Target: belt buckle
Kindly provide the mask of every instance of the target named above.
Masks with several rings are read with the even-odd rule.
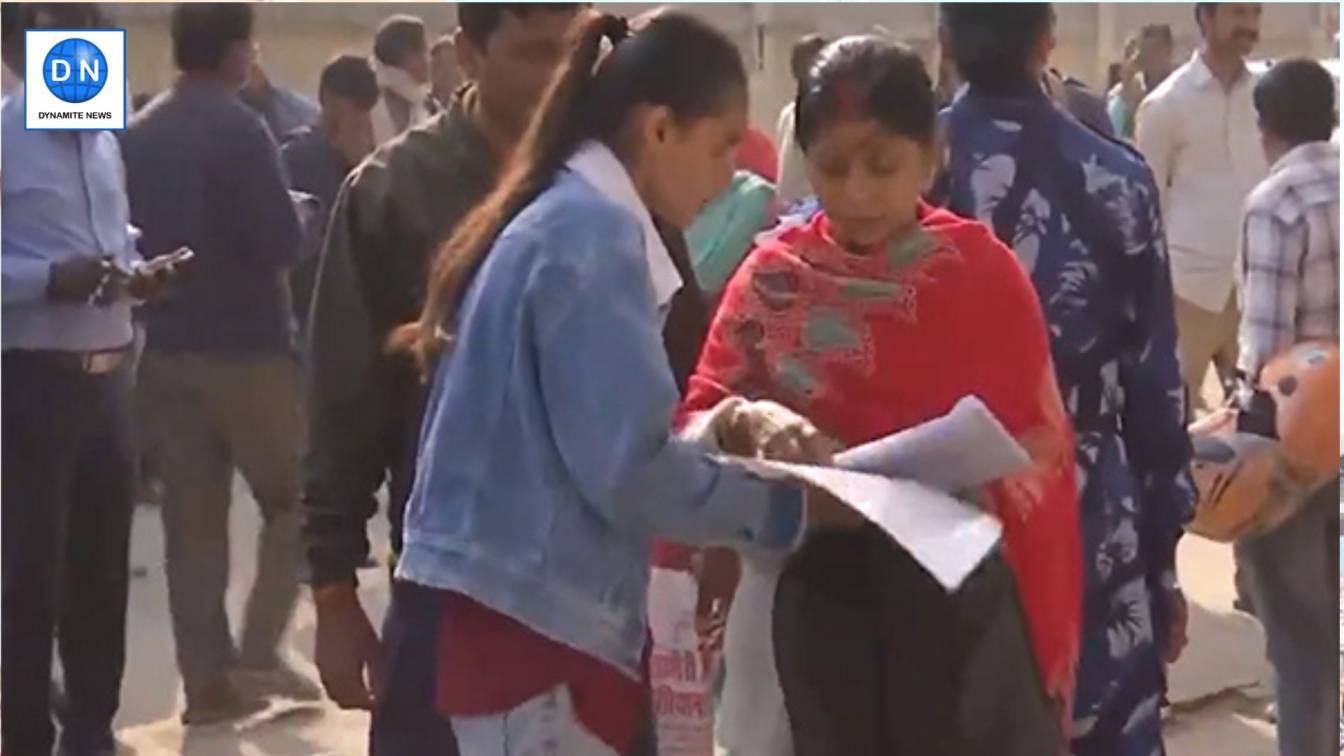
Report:
[[[117,368],[121,361],[122,353],[118,351],[110,352],[96,352],[83,355],[82,368],[85,373],[93,375],[101,375],[111,372]]]

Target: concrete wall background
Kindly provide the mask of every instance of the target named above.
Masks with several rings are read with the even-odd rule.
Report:
[[[707,18],[736,40],[752,73],[753,120],[772,131],[776,113],[793,92],[787,63],[790,46],[801,35],[815,31],[831,37],[883,27],[895,38],[913,45],[931,62],[936,54],[937,5],[933,3],[737,3],[681,4],[682,8]],[[373,31],[382,18],[398,11],[422,16],[433,32],[448,33],[456,26],[456,11],[453,3],[386,3],[362,2],[288,3],[259,3],[257,30],[264,64],[272,80],[314,95],[319,71],[327,59],[340,52],[370,52]],[[1097,87],[1104,83],[1107,64],[1119,59],[1125,38],[1145,23],[1170,23],[1176,36],[1178,60],[1188,57],[1198,40],[1192,3],[1080,3],[1056,5],[1058,45],[1054,61],[1059,67]],[[1262,40],[1256,56],[1270,58],[1298,55],[1326,58],[1338,56],[1334,35],[1338,28],[1339,5],[1332,3],[1269,3],[1265,5]],[[121,3],[108,6],[115,19],[128,30],[128,67],[132,92],[154,92],[170,84],[174,75],[167,29],[167,3]],[[632,16],[657,5],[645,3],[604,3],[599,6]]]

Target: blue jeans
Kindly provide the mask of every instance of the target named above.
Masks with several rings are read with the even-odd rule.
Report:
[[[1339,520],[1337,507],[1339,486],[1337,480],[1321,490],[1292,518],[1272,532],[1236,544],[1236,556],[1245,571],[1256,613],[1265,628],[1268,657],[1277,674],[1278,739],[1281,756],[1332,756],[1338,745],[1338,696],[1337,653]]]
[[[586,729],[577,717],[568,687],[562,685],[501,714],[452,718],[458,751],[465,756],[483,756],[490,753],[505,756],[538,756],[543,753],[559,756],[618,756],[617,752]]]

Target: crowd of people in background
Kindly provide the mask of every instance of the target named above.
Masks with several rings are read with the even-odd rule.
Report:
[[[23,129],[24,30],[107,27],[97,4],[5,3],[3,133],[3,595],[0,747],[11,756],[109,756],[125,658],[129,543],[135,502],[158,490],[174,649],[189,727],[241,719],[282,698],[371,710],[370,753],[555,754],[657,754],[648,680],[645,594],[650,564],[695,573],[706,646],[725,658],[716,737],[732,756],[874,753],[1148,756],[1162,751],[1167,672],[1190,640],[1175,551],[1198,500],[1188,427],[1212,367],[1231,402],[1278,352],[1305,339],[1339,341],[1337,84],[1318,62],[1295,58],[1252,73],[1262,10],[1259,3],[1194,3],[1200,43],[1178,67],[1169,25],[1142,27],[1100,93],[1052,66],[1055,15],[1050,4],[956,3],[941,6],[937,69],[884,31],[798,40],[788,62],[797,87],[770,136],[748,123],[749,79],[735,44],[693,14],[661,10],[627,21],[581,3],[460,3],[456,31],[433,40],[422,19],[396,14],[379,25],[367,51],[339,53],[323,67],[314,99],[273,82],[262,65],[252,4],[182,3],[171,8],[174,84],[136,102],[123,133]],[[1003,546],[954,594],[937,587],[903,549],[820,487],[756,474],[710,451],[827,465],[835,452],[937,418],[965,395],[979,396],[1031,458],[1024,472],[966,496],[1004,522]],[[1237,544],[1239,605],[1260,618],[1276,675],[1278,743],[1282,756],[1325,756],[1336,749],[1337,480],[1279,529]],[[256,576],[239,624],[225,611],[235,475],[260,507]],[[305,582],[316,607],[316,682],[292,666],[285,637]],[[379,629],[357,594],[361,569],[391,569],[392,604]],[[387,565],[370,548],[369,521],[384,510],[392,527]]]
[[[1126,41],[1123,63],[1116,64],[1115,79],[1107,88],[1107,111],[1115,135],[1128,140],[1134,139],[1136,112],[1141,102],[1168,77],[1174,68],[1174,40],[1170,26],[1161,24],[1142,27],[1138,34]]]

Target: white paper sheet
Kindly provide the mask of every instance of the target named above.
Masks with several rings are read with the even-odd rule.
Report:
[[[978,398],[966,397],[945,417],[855,448],[836,457],[836,464],[851,469],[797,465],[763,460],[731,458],[766,478],[784,476],[801,479],[830,492],[883,529],[949,591],[955,591],[996,545],[1003,529],[998,519],[953,497],[950,492],[971,489],[1013,473],[1030,463],[1029,458]]]
[[[785,474],[824,489],[850,505],[884,530],[949,591],[956,590],[996,544],[1001,534],[1001,525],[997,519],[944,493],[916,482],[833,468],[798,465],[762,460],[738,460],[758,474]]]
[[[972,489],[1014,473],[1030,464],[1030,458],[977,396],[967,396],[958,402],[949,414],[915,427],[851,449],[836,456],[834,466],[888,477],[914,480],[942,491],[954,492]]]

